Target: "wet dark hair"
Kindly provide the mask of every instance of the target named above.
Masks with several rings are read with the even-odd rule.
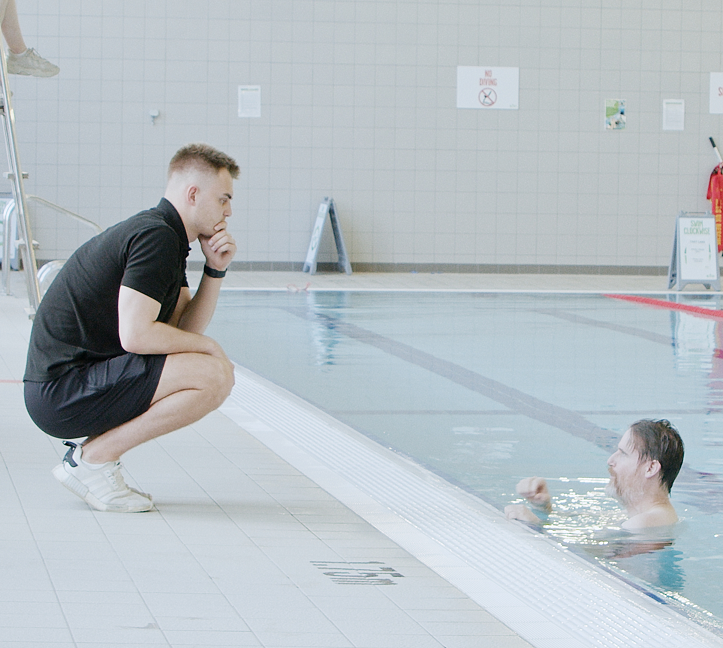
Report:
[[[200,143],[194,143],[185,146],[178,150],[169,163],[168,174],[169,178],[173,173],[185,170],[187,168],[193,166],[200,168],[206,168],[217,172],[224,168],[228,170],[232,178],[238,178],[240,170],[235,160],[226,154],[206,144]]]
[[[660,463],[661,469],[660,475],[662,484],[670,491],[683,463],[684,453],[684,447],[683,442],[677,430],[666,419],[656,420],[644,419],[633,423],[630,427],[633,445],[639,454],[640,461],[649,460],[656,460]]]

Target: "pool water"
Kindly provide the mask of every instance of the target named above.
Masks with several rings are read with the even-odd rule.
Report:
[[[704,315],[719,306],[719,296],[676,296],[699,312],[684,312],[597,295],[373,292],[258,292],[224,291],[208,334],[219,340],[233,360],[297,395],[387,447],[405,455],[500,509],[519,500],[513,488],[520,478],[537,474],[548,479],[557,509],[540,529],[666,602],[674,605],[714,630],[723,632],[723,323]],[[607,472],[606,461],[627,427],[640,418],[668,418],[679,430],[686,445],[686,461],[671,496],[681,520],[669,538],[633,538],[618,529],[624,519],[616,503],[604,495]]]

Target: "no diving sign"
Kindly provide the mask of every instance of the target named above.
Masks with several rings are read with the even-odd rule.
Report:
[[[470,109],[518,109],[519,95],[519,68],[505,67],[480,67],[458,66],[457,71],[457,108]]]

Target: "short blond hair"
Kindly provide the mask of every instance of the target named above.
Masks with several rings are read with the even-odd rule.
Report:
[[[217,172],[225,168],[234,179],[238,178],[240,171],[239,167],[233,158],[209,145],[202,143],[193,143],[185,146],[178,150],[170,161],[168,169],[168,175],[169,179],[174,173],[182,172],[192,167],[210,170]]]

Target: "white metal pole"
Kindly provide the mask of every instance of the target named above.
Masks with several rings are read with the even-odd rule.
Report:
[[[27,286],[29,303],[33,313],[37,310],[41,299],[39,284],[37,277],[37,268],[23,182],[24,178],[21,170],[15,135],[14,117],[10,97],[10,91],[7,80],[7,71],[4,47],[0,41],[0,89],[2,93],[2,119],[4,130],[7,155],[10,170],[8,176],[12,183],[17,212],[17,222],[24,244],[21,250]]]

